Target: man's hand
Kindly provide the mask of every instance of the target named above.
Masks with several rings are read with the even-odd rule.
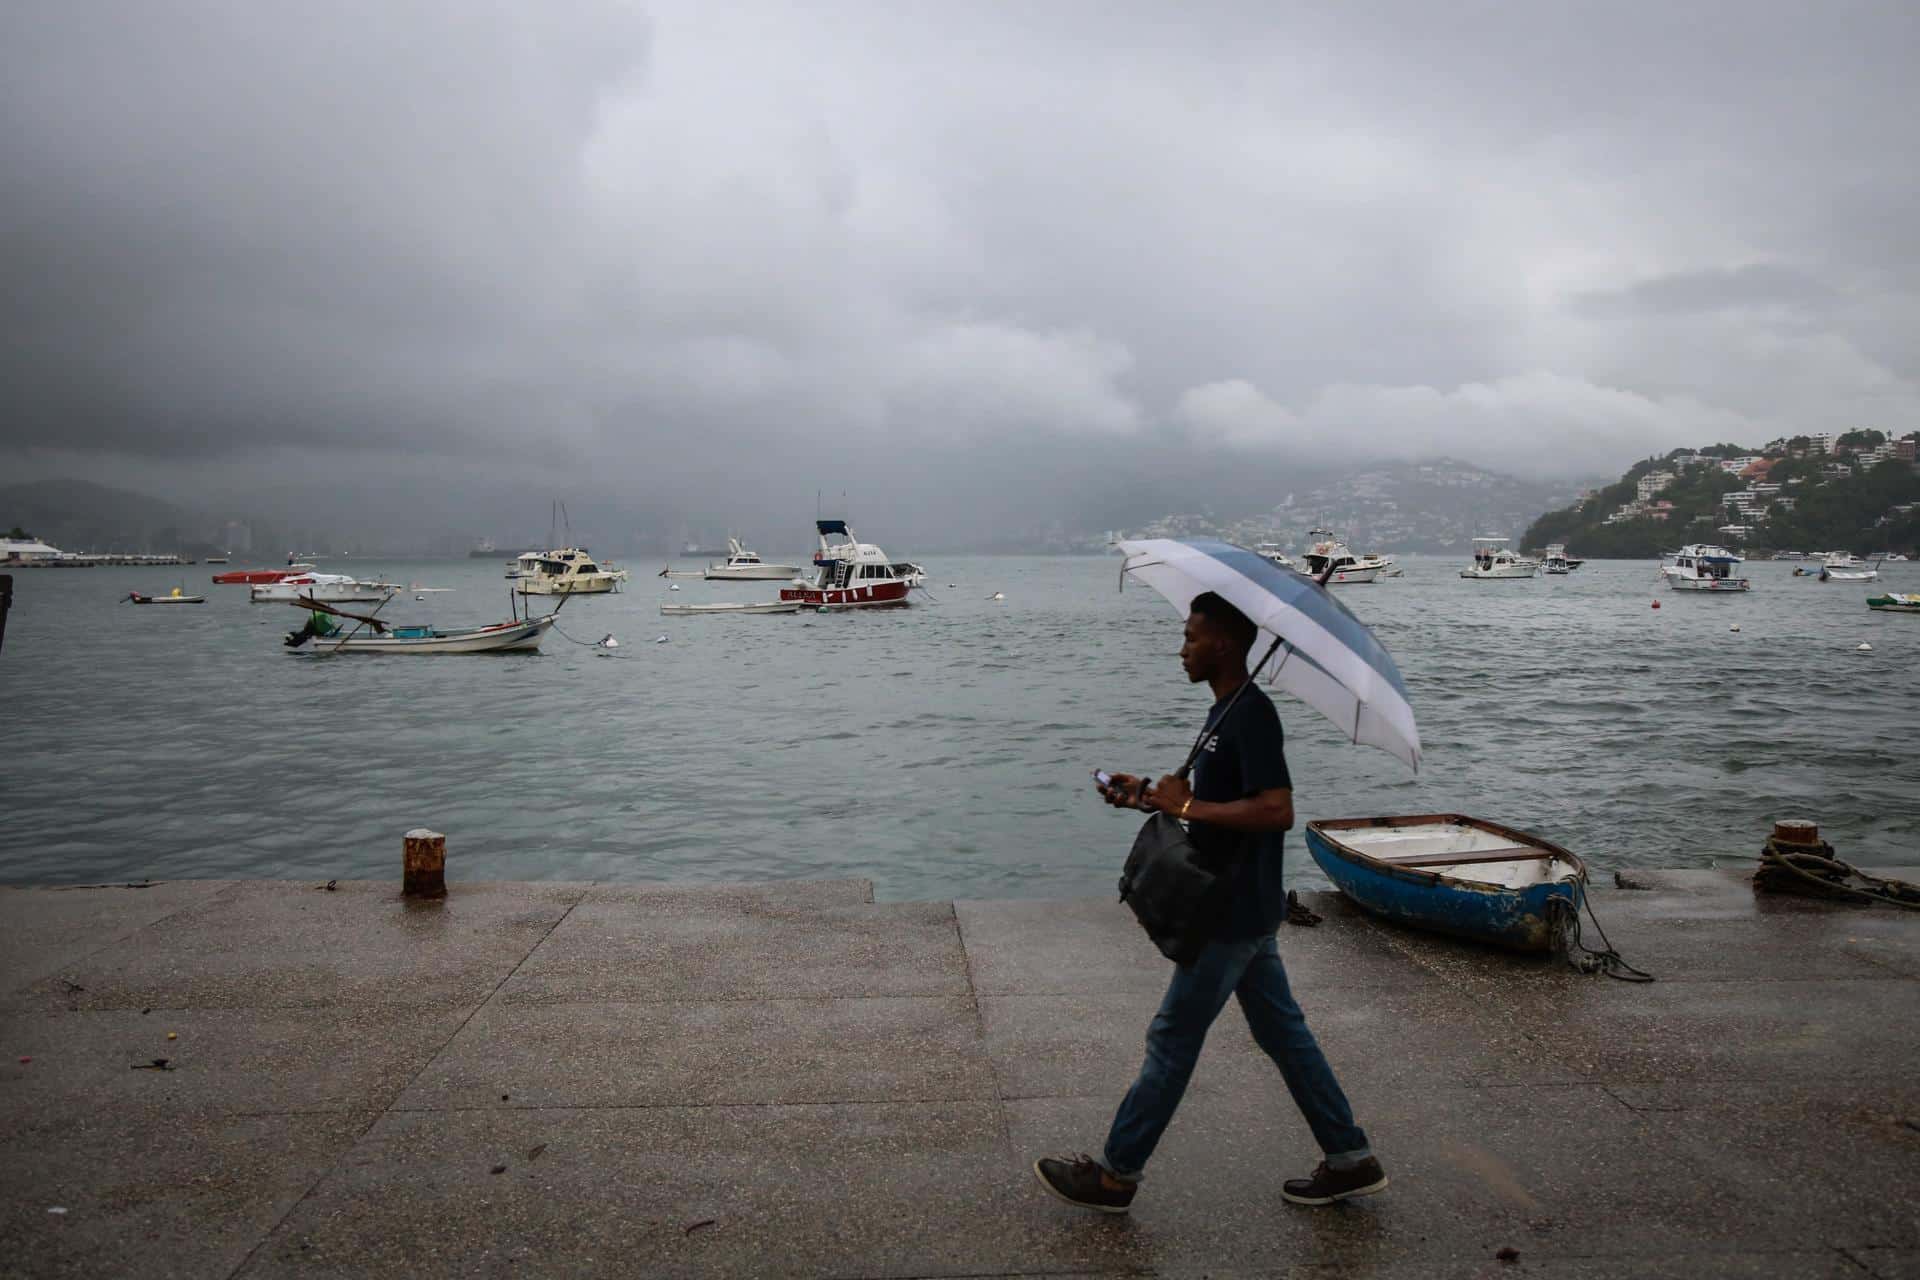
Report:
[[[1187,780],[1174,775],[1166,775],[1159,779],[1147,795],[1143,807],[1173,814],[1177,816],[1192,798],[1191,787]]]
[[[1096,787],[1107,803],[1116,808],[1150,809],[1150,805],[1141,802],[1141,794],[1146,782],[1144,778],[1122,773],[1115,773],[1104,787],[1096,783]]]

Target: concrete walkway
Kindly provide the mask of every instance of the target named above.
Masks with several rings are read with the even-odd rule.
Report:
[[[1653,890],[1595,892],[1615,944],[1662,980],[1634,987],[1383,927],[1320,895],[1321,926],[1281,930],[1294,985],[1394,1180],[1388,1194],[1324,1211],[1287,1206],[1276,1191],[1318,1158],[1275,1073],[1229,1009],[1130,1218],[1081,1215],[1042,1195],[1027,1169],[1036,1153],[1095,1149],[1133,1071],[1168,968],[1111,901],[875,904],[863,881],[699,888],[568,884],[459,884],[443,904],[403,904],[390,883],[181,882],[144,888],[0,889],[0,1272],[10,1276],[1079,1275],[1886,1277],[1920,1275],[1920,917],[1753,896],[1740,871],[1643,875]]]

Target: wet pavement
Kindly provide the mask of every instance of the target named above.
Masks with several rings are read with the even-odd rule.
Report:
[[[1742,869],[1634,874],[1645,890],[1595,889],[1595,905],[1616,947],[1660,981],[1639,987],[1375,923],[1332,895],[1306,895],[1325,922],[1280,931],[1293,986],[1394,1181],[1386,1194],[1324,1210],[1287,1205],[1277,1188],[1319,1158],[1275,1071],[1228,1008],[1130,1216],[1081,1215],[1040,1192],[1029,1171],[1036,1154],[1096,1149],[1134,1070],[1168,967],[1112,901],[877,903],[863,880],[708,887],[456,882],[444,902],[406,903],[391,882],[176,882],[141,888],[0,889],[0,1274],[28,1276],[499,1276],[524,1274],[906,1276],[1914,1276],[1920,1266],[1920,915],[1753,895]]]

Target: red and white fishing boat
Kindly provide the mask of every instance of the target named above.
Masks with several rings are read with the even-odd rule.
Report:
[[[282,569],[253,569],[228,571],[212,575],[212,582],[216,584],[235,585],[256,585],[277,583],[294,576],[312,571],[315,565],[309,563],[293,563]]]
[[[858,542],[844,520],[816,520],[820,546],[813,559],[816,574],[811,582],[796,580],[796,585],[781,589],[780,600],[797,602],[803,607],[825,609],[907,605],[913,581],[912,566],[894,564],[878,546]]]

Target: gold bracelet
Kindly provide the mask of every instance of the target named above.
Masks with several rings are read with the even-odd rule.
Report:
[[[1185,818],[1192,802],[1192,796],[1190,795],[1183,805],[1177,816],[1183,819]]]

